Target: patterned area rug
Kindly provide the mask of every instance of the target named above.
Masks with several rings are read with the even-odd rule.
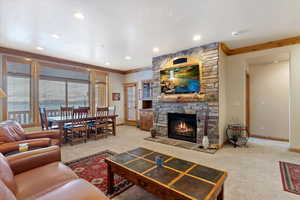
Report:
[[[107,166],[104,160],[104,159],[112,156],[116,154],[116,153],[106,150],[107,151],[100,152],[96,154],[65,163],[68,166],[81,178],[85,179],[86,180],[94,185],[106,194],[107,190]],[[115,179],[114,193],[112,194],[107,197],[111,198],[121,193],[133,185],[133,184],[128,181],[125,179],[119,176],[115,175],[114,179]]]
[[[288,192],[289,192],[300,195],[300,165],[284,162],[280,161],[279,164],[280,164],[281,176],[284,190]]]

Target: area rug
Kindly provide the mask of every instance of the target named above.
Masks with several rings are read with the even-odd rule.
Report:
[[[72,161],[65,163],[68,166],[81,178],[85,179],[86,180],[94,185],[106,194],[107,190],[107,165],[104,160],[107,158],[112,156],[116,154],[116,153],[107,150],[105,151],[82,158]],[[110,195],[108,195],[109,199],[123,192],[133,185],[132,183],[123,178],[119,176],[115,175],[115,179],[114,193]]]
[[[279,161],[280,168],[282,181],[283,187],[285,191],[300,195],[300,165],[295,164],[286,162]]]

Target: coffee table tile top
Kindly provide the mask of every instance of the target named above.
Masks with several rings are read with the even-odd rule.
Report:
[[[205,179],[214,183],[216,183],[221,177],[221,176],[225,173],[211,168],[199,165],[198,165],[190,171],[189,172],[188,174]]]
[[[163,160],[165,161],[169,159],[170,157],[171,159],[171,156],[165,155],[157,152],[153,152],[153,153],[146,156],[144,157],[147,159],[152,160],[150,161],[155,161],[155,157],[159,155],[162,156]]]
[[[181,174],[173,170],[163,167],[156,167],[145,174],[145,176],[149,177],[162,183],[167,185],[168,184],[174,179],[180,175]]]
[[[140,173],[142,173],[151,168],[154,166],[155,166],[155,164],[145,160],[141,159],[138,159],[131,162],[128,162],[125,166],[131,169]]]
[[[180,171],[183,171],[184,172],[190,168],[194,163],[187,161],[176,158],[174,158],[164,163],[164,165]]]
[[[138,156],[144,156],[152,152],[153,152],[153,151],[143,148],[139,147],[141,148],[137,148],[130,151],[128,151],[128,153]]]
[[[122,164],[137,158],[137,157],[134,156],[127,153],[123,153],[116,155],[111,158],[112,160],[118,163]]]
[[[215,188],[223,184],[225,179],[227,176],[226,172],[211,168],[164,154],[156,152],[141,147],[136,149],[123,153],[117,155],[107,160],[110,160],[118,164],[138,173],[142,176],[149,178],[151,180],[156,181],[167,189],[171,189],[177,191],[190,197],[190,199],[197,199],[202,200],[207,198]],[[157,155],[161,155],[165,161],[162,167],[157,167],[155,164],[155,158]]]
[[[186,175],[184,175],[184,176],[174,183],[171,187],[179,191],[187,194],[197,199],[204,199],[214,187],[213,185],[205,182]]]

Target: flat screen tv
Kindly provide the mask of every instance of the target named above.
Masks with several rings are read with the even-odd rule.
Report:
[[[200,90],[199,67],[199,65],[190,65],[190,66],[167,68],[160,71],[160,78],[161,92],[165,94],[176,94],[193,93],[197,92],[197,94]]]

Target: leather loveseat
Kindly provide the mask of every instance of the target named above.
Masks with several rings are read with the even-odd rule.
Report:
[[[55,146],[45,148],[17,154],[11,156],[5,157],[0,153],[0,200],[109,200],[100,190],[85,180],[78,178],[76,174],[67,166],[60,162],[61,156],[59,147]]]
[[[16,150],[18,149],[20,143],[28,143],[30,147],[44,147],[54,145],[60,145],[61,143],[61,138],[60,133],[58,130],[54,130],[40,131],[29,133],[25,133],[24,129],[22,127],[18,122],[12,120],[8,120],[0,123],[0,152],[3,153]]]

